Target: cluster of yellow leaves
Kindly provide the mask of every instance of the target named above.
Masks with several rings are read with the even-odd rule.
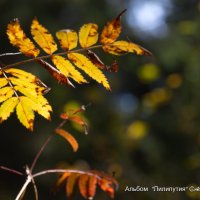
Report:
[[[1,102],[0,111],[0,123],[7,119],[16,107],[16,111],[19,121],[28,129],[33,131],[34,111],[41,115],[46,119],[50,120],[50,113],[52,109],[47,100],[43,96],[49,89],[36,77],[30,73],[24,71],[19,69],[12,68],[4,70],[0,69],[0,104]]]
[[[111,198],[115,198],[114,197],[115,192],[118,187],[118,184],[116,180],[112,177],[101,172],[96,171],[91,171],[85,172],[81,171],[80,173],[76,172],[66,172],[61,175],[58,179],[55,186],[57,188],[65,184],[66,192],[67,196],[70,198],[73,194],[74,187],[77,185],[81,194],[83,198],[92,200],[94,197],[96,193],[97,185],[102,190],[108,194]]]
[[[104,27],[101,33],[98,32],[98,25],[94,23],[89,23],[85,24],[80,28],[79,33],[70,29],[66,29],[56,32],[56,36],[59,41],[60,45],[64,52],[58,53],[54,53],[58,50],[58,46],[52,34],[36,19],[33,20],[31,26],[31,33],[35,42],[37,43],[38,47],[26,35],[21,27],[19,20],[16,19],[9,23],[7,27],[7,34],[11,44],[18,47],[19,51],[26,56],[33,57],[33,59],[47,69],[51,76],[60,83],[68,84],[74,86],[70,79],[80,84],[89,82],[86,79],[78,69],[84,72],[99,83],[103,85],[107,90],[110,90],[110,86],[107,79],[101,70],[106,69],[111,72],[118,72],[118,65],[116,61],[109,67],[102,62],[101,59],[90,49],[101,48],[106,52],[115,55],[121,55],[127,53],[135,53],[139,55],[152,55],[149,51],[136,44],[129,41],[120,40],[116,41],[121,33],[121,29],[120,19],[125,10],[114,19],[108,22]],[[9,73],[13,75],[11,72],[17,69],[11,69],[9,70],[1,71],[2,79],[8,86],[1,89],[0,97],[2,98],[1,102],[6,101],[0,106],[4,108],[7,104],[11,104],[8,109],[1,110],[0,117],[1,122],[7,119],[12,111],[16,107],[18,117],[22,124],[29,129],[32,130],[33,126],[34,114],[34,110],[49,120],[49,114],[51,108],[47,101],[43,96],[42,86],[39,86],[31,80],[36,77],[29,73],[26,77],[27,86],[24,83],[22,88],[23,76],[26,72],[22,71],[18,79],[17,86],[12,77],[7,78],[5,74]],[[44,57],[39,57],[40,51],[39,47],[48,55]],[[78,45],[79,42],[81,49],[75,49]],[[51,64],[43,59],[50,59]],[[99,40],[100,44],[94,46]],[[24,96],[17,95],[18,92]]]

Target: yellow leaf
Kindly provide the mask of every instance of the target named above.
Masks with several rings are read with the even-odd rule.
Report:
[[[99,83],[101,83],[106,89],[110,90],[110,87],[108,82],[105,76],[102,72],[102,71],[97,68],[87,57],[81,54],[77,53],[69,53],[68,56],[71,61],[78,67],[84,71],[91,77]]]
[[[53,54],[57,49],[57,45],[54,40],[53,37],[46,28],[45,28],[39,23],[37,19],[35,19],[32,21],[31,30],[31,34],[32,34],[34,39],[39,46],[48,54]]]
[[[1,88],[7,85],[8,83],[7,79],[5,78],[0,78],[0,88]]]
[[[40,51],[35,46],[32,41],[28,38],[24,32],[21,27],[18,19],[15,19],[14,21],[8,24],[7,30],[7,34],[11,44],[18,47],[19,49],[24,55],[29,56],[37,57]]]
[[[17,116],[20,122],[28,129],[32,131],[33,131],[34,114],[33,110],[30,106],[29,104],[30,102],[28,98],[24,96],[20,96],[19,99],[19,103],[17,105],[16,110]]]
[[[126,41],[116,41],[111,44],[107,45],[105,45],[102,47],[104,51],[109,53],[112,54],[116,55],[120,55],[128,53],[134,53],[138,55],[151,55],[151,53],[147,50],[140,46],[134,43]]]
[[[52,56],[52,61],[54,64],[65,76],[73,78],[76,82],[81,83],[87,82],[84,78],[80,73],[80,72],[77,71],[71,63],[70,61],[61,56]]]
[[[77,47],[78,38],[77,34],[74,30],[68,29],[64,29],[66,30],[61,30],[57,32],[56,31],[56,36],[58,39],[60,43],[62,48],[67,51]]]
[[[120,20],[121,16],[126,10],[123,11],[116,17],[117,18],[107,23],[105,27],[104,27],[100,36],[100,42],[103,44],[108,44],[114,42],[119,36],[121,32],[121,27]]]
[[[76,152],[78,149],[78,143],[74,137],[69,133],[66,131],[62,129],[56,129],[55,132],[59,135],[66,139],[72,147],[74,152]]]
[[[98,26],[97,24],[89,23],[88,24],[84,24],[80,29],[79,34],[79,40],[81,47],[86,48],[90,46],[91,46],[97,42],[98,38]]]
[[[18,102],[18,98],[16,97],[12,97],[10,98],[1,104],[0,109],[0,123],[7,119],[14,110]]]
[[[49,112],[53,110],[52,109],[48,102],[46,98],[41,95],[39,95],[33,91],[31,91],[28,89],[23,87],[17,86],[15,86],[15,89],[19,91],[21,93],[26,96],[38,105],[42,106],[40,107],[42,108],[49,111]]]
[[[47,88],[43,87],[40,87],[34,83],[28,82],[28,80],[17,78],[13,77],[9,77],[9,79],[13,85],[15,85],[27,88],[31,90],[36,92],[38,94],[44,94],[46,92]]]
[[[0,102],[2,102],[9,98],[13,96],[14,92],[14,90],[10,87],[9,86],[7,87],[1,88],[0,91]]]
[[[37,81],[36,78],[37,80],[36,76],[35,76],[32,74],[23,70],[18,69],[14,68],[8,68],[10,69],[6,69],[5,72],[13,75],[14,76],[15,76],[21,79],[24,79],[30,82],[35,82]]]

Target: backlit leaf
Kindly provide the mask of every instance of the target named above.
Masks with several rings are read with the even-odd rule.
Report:
[[[56,182],[55,186],[56,188],[62,185],[71,174],[72,173],[67,172],[63,173],[63,174],[59,176],[58,180]]]
[[[31,33],[33,37],[33,38],[38,45],[48,54],[53,54],[57,49],[57,45],[54,40],[53,37],[46,28],[45,28],[39,23],[37,19],[34,19],[32,22],[31,29]]]
[[[87,55],[90,61],[96,66],[101,69],[105,69],[107,67],[105,65],[95,53],[90,50],[87,50]]]
[[[17,116],[20,122],[28,129],[32,131],[33,129],[34,113],[31,107],[30,102],[27,97],[23,96],[20,96],[19,98],[19,102],[16,108],[16,110]]]
[[[48,71],[54,79],[58,81],[58,83],[71,85],[73,88],[74,86],[64,74],[63,74],[51,65],[45,61],[41,59],[37,59],[37,62],[41,64],[44,68],[48,70]]]
[[[40,51],[35,46],[32,41],[28,38],[24,32],[21,27],[18,19],[16,19],[11,22],[11,23],[8,24],[7,29],[7,34],[11,44],[19,48],[20,52],[22,52],[24,55],[29,56],[37,57]]]
[[[84,174],[80,176],[78,182],[79,190],[82,196],[87,199],[88,197],[88,184],[89,176],[85,174]]]
[[[85,24],[80,28],[79,35],[79,42],[81,46],[81,47],[86,48],[91,46],[97,42],[98,38],[98,25],[93,23],[87,23],[89,24]]]
[[[13,88],[9,87],[8,85],[7,87],[1,88],[0,91],[0,102],[2,102],[9,98],[13,96],[14,92]]]
[[[83,83],[87,82],[81,74],[81,73],[77,71],[73,65],[72,65],[70,61],[61,56],[52,56],[52,61],[56,67],[60,70],[60,72],[64,74],[65,76],[70,77],[75,80],[75,81],[79,83]]]
[[[102,47],[104,51],[114,55],[122,55],[128,53],[134,53],[138,55],[151,55],[151,53],[147,50],[140,46],[134,43],[127,41],[116,41],[111,44],[107,45],[105,45]]]
[[[78,67],[81,69],[91,77],[99,83],[101,83],[106,89],[110,90],[110,87],[108,82],[106,78],[102,72],[85,56],[81,54],[77,53],[69,53],[68,56],[71,61]]]
[[[7,119],[14,110],[18,102],[18,98],[16,97],[12,97],[10,98],[1,104],[0,109],[0,123]]]
[[[78,146],[79,146],[77,141],[76,140],[71,134],[66,131],[62,129],[56,129],[55,132],[59,135],[66,139],[72,147],[74,152],[76,152],[78,150]]]
[[[108,193],[108,195],[112,198],[114,198],[114,195],[115,191],[114,186],[112,181],[108,179],[102,178],[102,179],[98,181],[98,185],[99,185],[101,189],[107,193]]]
[[[108,44],[114,42],[119,36],[121,32],[121,27],[120,20],[121,16],[126,10],[123,11],[116,17],[117,18],[107,23],[105,27],[104,27],[100,36],[100,42],[103,44]]]
[[[75,48],[76,48],[78,42],[78,38],[77,34],[74,30],[66,29],[65,30],[61,30],[57,32],[56,31],[56,36],[58,39],[62,48],[67,51],[72,49]]]
[[[8,83],[7,79],[5,78],[0,78],[0,88],[1,88],[7,85]]]
[[[79,174],[75,173],[73,174],[72,175],[68,177],[66,187],[66,192],[68,197],[71,197],[73,192],[74,187],[76,183],[77,179],[79,176]]]
[[[93,176],[91,176],[89,177],[88,188],[88,199],[91,199],[89,200],[93,199],[94,195],[95,197],[96,191],[97,181],[97,177]]]

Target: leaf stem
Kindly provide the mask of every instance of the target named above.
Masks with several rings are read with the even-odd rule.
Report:
[[[21,61],[11,64],[9,64],[2,68],[3,69],[5,70],[6,69],[17,66],[32,62],[36,60],[37,59],[46,59],[52,57],[54,55],[66,55],[68,53],[72,53],[85,51],[86,49],[78,49],[76,50],[61,52],[49,55],[41,56],[34,58],[28,59]],[[87,49],[94,49],[102,47],[102,45],[94,45],[96,46],[92,46],[88,48]],[[0,54],[3,55],[7,55],[5,54]]]

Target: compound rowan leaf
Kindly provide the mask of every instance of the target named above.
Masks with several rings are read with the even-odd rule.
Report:
[[[12,88],[8,86],[7,87],[1,88],[0,91],[0,103],[8,99],[13,96],[14,92],[13,88]]]
[[[46,69],[48,70],[48,71],[55,80],[59,82],[57,83],[66,84],[67,84],[73,87],[74,87],[74,86],[64,74],[59,71],[51,65],[45,61],[41,59],[37,59],[36,61],[40,64]]]
[[[7,34],[11,44],[14,46],[18,47],[19,49],[24,55],[29,56],[37,57],[40,51],[40,50],[36,48],[32,41],[28,38],[24,32],[21,27],[18,19],[14,19],[11,23],[8,24],[7,29]]]
[[[103,47],[102,47],[104,51],[109,53],[111,54],[118,55],[122,55],[128,53],[134,53],[138,55],[151,55],[151,52],[150,52],[142,47],[134,43],[127,41],[116,41],[111,44],[107,45],[103,45]]]
[[[68,56],[71,61],[78,67],[81,69],[86,73],[92,78],[97,81],[97,82],[102,84],[106,89],[110,90],[110,87],[108,82],[106,78],[102,72],[85,56],[81,54],[77,53],[69,53]]]
[[[73,190],[77,180],[80,175],[81,174],[75,173],[74,173],[70,175],[67,180],[66,187],[66,192],[68,197],[71,197],[73,193]]]
[[[78,146],[79,146],[77,141],[71,134],[66,131],[62,129],[57,129],[55,130],[56,134],[57,134],[61,136],[68,141],[71,146],[72,147],[74,152],[76,152],[78,150]]]
[[[69,29],[63,29],[65,30],[61,30],[57,32],[56,31],[56,36],[58,39],[62,48],[67,51],[77,47],[78,39],[77,33],[73,30]]]
[[[14,110],[19,101],[17,97],[12,97],[2,103],[0,107],[0,123],[7,119]]]
[[[1,88],[7,85],[8,83],[7,79],[5,78],[0,78],[0,88]]]
[[[88,198],[88,184],[89,176],[85,174],[84,174],[80,176],[78,182],[79,190],[82,196],[86,199]]]
[[[105,65],[100,59],[93,51],[89,50],[87,50],[87,56],[92,63],[96,66],[101,69],[105,69],[107,67]]]
[[[80,28],[79,35],[79,42],[81,46],[81,47],[86,48],[91,46],[97,42],[98,38],[98,25],[93,23],[87,23],[89,24],[85,24]]]
[[[100,36],[100,42],[103,44],[108,44],[114,42],[119,36],[121,32],[121,27],[120,20],[121,16],[126,10],[123,11],[116,17],[117,18],[107,23],[105,27],[104,27]]]
[[[91,176],[89,177],[88,186],[88,199],[92,200],[94,197],[96,193],[96,191],[97,181],[98,181],[96,176]]]
[[[53,37],[46,28],[45,28],[39,23],[37,19],[34,19],[32,22],[31,29],[31,33],[35,41],[46,53],[51,55],[52,54],[57,50],[57,45],[54,40]]]
[[[16,107],[16,110],[17,116],[19,120],[22,124],[23,125],[28,129],[32,131],[33,129],[34,113],[32,107],[32,105],[30,105],[30,101],[29,101],[28,97],[22,96],[19,97],[19,102]]]
[[[79,71],[77,71],[73,65],[72,65],[70,61],[61,56],[52,56],[52,61],[56,67],[60,70],[60,72],[64,74],[65,76],[70,77],[76,81],[76,82],[81,83],[85,83],[87,82],[84,78]]]

